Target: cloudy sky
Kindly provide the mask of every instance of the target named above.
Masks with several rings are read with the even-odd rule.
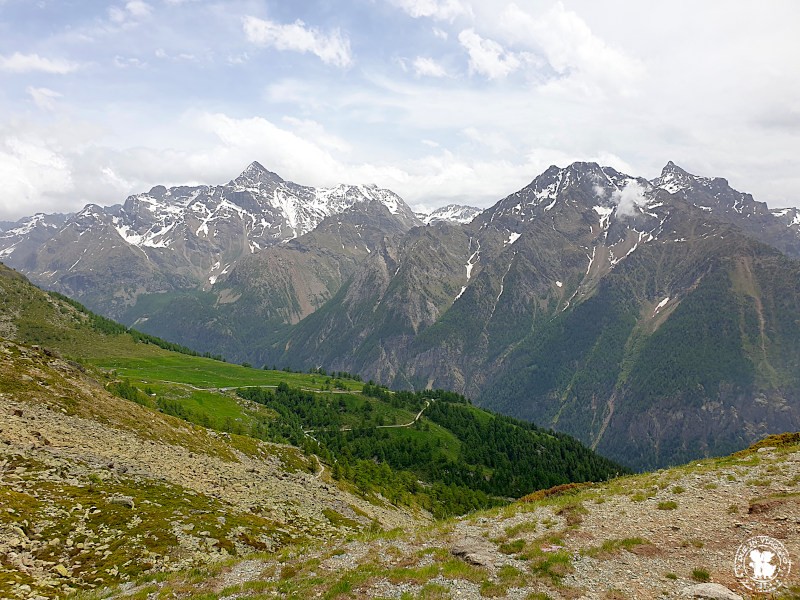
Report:
[[[487,206],[524,185],[551,164],[563,166],[575,160],[594,160],[635,175],[654,178],[669,159],[697,174],[727,177],[733,186],[775,206],[800,205],[800,3],[793,0],[750,2],[727,0],[644,2],[629,0],[167,0],[0,0],[0,220],[11,220],[38,211],[73,211],[88,202],[111,205],[157,184],[224,183],[255,159],[287,179],[310,185],[373,182],[396,191],[417,209],[455,202]]]

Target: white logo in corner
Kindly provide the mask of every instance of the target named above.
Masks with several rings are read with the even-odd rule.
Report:
[[[736,553],[734,564],[734,573],[741,584],[752,591],[761,592],[770,592],[776,590],[787,578],[790,572],[791,564],[788,553],[784,545],[777,539],[767,536],[757,536],[747,540],[740,545]]]

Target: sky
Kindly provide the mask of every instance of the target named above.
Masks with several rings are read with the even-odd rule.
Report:
[[[452,203],[487,207],[526,184],[548,167],[588,159],[651,180],[670,159],[694,174],[725,177],[735,187],[774,207],[800,205],[800,6],[797,1],[675,0],[668,2],[572,0],[0,0],[0,222],[40,212],[74,212],[89,202],[108,206],[157,185],[218,184],[234,179],[253,160],[287,179],[310,186],[371,183],[397,191],[417,211]]]

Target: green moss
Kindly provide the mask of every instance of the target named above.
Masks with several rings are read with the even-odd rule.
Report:
[[[505,533],[509,538],[514,537],[522,533],[535,532],[538,524],[536,520],[531,520],[527,521],[524,521],[515,525],[506,527],[505,529]]]
[[[635,547],[649,544],[649,542],[641,538],[635,537],[634,538],[610,539],[603,542],[600,546],[596,546],[584,549],[581,552],[582,555],[598,558],[610,558],[617,554],[623,550],[631,551]]]
[[[557,551],[545,554],[531,561],[531,571],[533,575],[540,578],[547,579],[552,583],[558,585],[566,575],[573,571],[570,553],[564,550]]]
[[[324,508],[322,511],[324,515],[334,527],[345,527],[356,530],[360,530],[362,527],[360,523],[344,516],[332,509],[328,508]]]
[[[512,542],[507,542],[500,545],[498,549],[501,553],[509,555],[512,554],[516,554],[520,552],[525,548],[526,542],[524,539],[517,539]]]

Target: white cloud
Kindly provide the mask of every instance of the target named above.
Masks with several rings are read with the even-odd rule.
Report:
[[[449,37],[449,34],[445,31],[437,27],[432,27],[432,31],[435,37],[443,41],[447,41]]]
[[[54,110],[55,106],[55,100],[63,96],[62,94],[45,87],[36,88],[34,87],[29,87],[25,90],[31,97],[35,105],[42,110]]]
[[[612,195],[612,201],[617,204],[616,213],[619,217],[631,217],[637,215],[637,209],[645,205],[647,200],[644,195],[645,190],[637,181],[629,181],[627,185],[621,190],[615,190]]]
[[[593,186],[593,190],[596,196],[601,199],[605,198],[606,194],[606,189],[598,184],[597,184]]]
[[[414,71],[417,76],[424,76],[438,78],[446,77],[448,74],[444,67],[431,58],[418,56],[414,59],[413,63]]]
[[[311,140],[315,143],[327,149],[342,153],[349,153],[352,149],[351,145],[344,140],[327,132],[323,126],[317,121],[286,116],[282,119],[284,123],[290,126],[296,134],[305,139]]]
[[[0,209],[4,217],[14,219],[40,211],[58,211],[58,203],[47,199],[48,194],[56,194],[74,189],[70,167],[59,152],[55,151],[42,141],[28,137],[11,136],[0,142],[0,178],[4,186],[4,193],[0,203]]]
[[[121,6],[113,6],[108,9],[109,19],[114,23],[120,25],[129,25],[133,21],[143,20],[151,16],[153,9],[151,5],[141,0],[130,0]]]
[[[796,32],[798,4],[786,0],[761,11],[715,3],[603,3],[592,0],[465,0],[457,4],[436,2],[375,0],[336,4],[337,12],[308,13],[303,2],[287,2],[267,16],[282,24],[307,19],[298,34],[313,33],[311,42],[284,41],[287,51],[307,52],[306,61],[258,48],[244,35],[242,17],[276,4],[259,0],[213,1],[146,0],[152,12],[128,6],[128,0],[108,0],[87,11],[55,11],[48,20],[34,2],[14,1],[0,51],[0,79],[5,78],[0,137],[4,173],[38,187],[37,173],[43,173],[41,192],[28,194],[23,186],[0,202],[2,210],[33,212],[33,197],[43,199],[38,208],[85,201],[109,204],[156,184],[225,182],[255,158],[298,182],[370,181],[394,188],[410,202],[462,201],[483,205],[519,188],[551,164],[565,165],[574,160],[593,160],[634,175],[655,177],[670,158],[697,174],[727,177],[733,186],[775,206],[798,203],[800,140],[796,101],[800,94],[800,78],[786,75],[800,70],[800,39]],[[262,117],[283,133],[274,133],[292,160],[267,147],[270,139],[225,142],[186,111],[190,109]],[[358,69],[322,69],[318,56],[337,21],[358,54]],[[24,159],[5,143],[12,137],[59,156],[72,184],[59,191],[60,169]],[[431,57],[451,75],[441,79],[418,77],[413,61],[416,56]],[[52,115],[39,112],[27,87],[62,91],[64,98],[39,98],[58,107]],[[52,81],[54,75],[79,70],[85,85],[65,87]],[[471,28],[474,60],[459,42],[458,33]],[[290,33],[273,22],[271,48]],[[109,21],[108,5],[122,11],[123,24]],[[250,122],[236,120],[235,129],[244,131]],[[157,69],[135,69],[144,60]],[[350,46],[342,56],[352,65]]]
[[[388,0],[395,6],[399,7],[409,15],[414,18],[428,17],[436,20],[451,21],[458,17],[465,16],[471,16],[472,12],[470,6],[458,0]]]
[[[478,73],[484,75],[490,79],[504,78],[519,68],[522,63],[514,53],[508,52],[499,44],[492,40],[483,38],[472,29],[465,29],[458,36],[459,41],[469,54],[469,68],[471,73]]]
[[[192,62],[197,60],[197,56],[193,54],[189,53],[180,53],[173,55],[168,54],[163,48],[157,48],[154,53],[155,57],[163,60]]]
[[[125,57],[116,55],[113,62],[115,66],[120,69],[126,69],[130,68],[141,69],[147,68],[148,64],[145,62],[135,57]]]
[[[540,51],[557,75],[549,84],[554,89],[582,89],[590,94],[602,90],[607,92],[614,91],[629,95],[636,91],[638,82],[644,74],[644,66],[640,61],[609,45],[602,39],[594,34],[584,20],[576,13],[565,8],[562,2],[556,2],[549,11],[538,17],[531,15],[512,2],[501,14],[499,25],[510,41]]]
[[[505,137],[495,132],[487,132],[481,131],[474,127],[467,127],[461,132],[469,139],[491,150],[493,153],[498,154],[505,152],[512,153],[514,146]]]
[[[60,58],[53,59],[42,57],[37,54],[24,54],[17,52],[8,57],[0,55],[0,71],[4,71],[18,73],[37,72],[42,72],[54,74],[65,74],[70,73],[79,69],[80,65],[76,63]]]
[[[139,18],[144,18],[149,16],[152,11],[152,7],[147,3],[141,0],[131,0],[125,4],[126,10],[133,16]]]
[[[325,63],[340,67],[349,67],[352,63],[352,58],[349,39],[337,29],[325,33],[315,28],[308,28],[303,21],[298,20],[291,24],[281,24],[251,16],[243,18],[243,28],[248,41],[257,45],[267,47],[273,47],[278,50],[288,50],[303,53],[313,53]]]

